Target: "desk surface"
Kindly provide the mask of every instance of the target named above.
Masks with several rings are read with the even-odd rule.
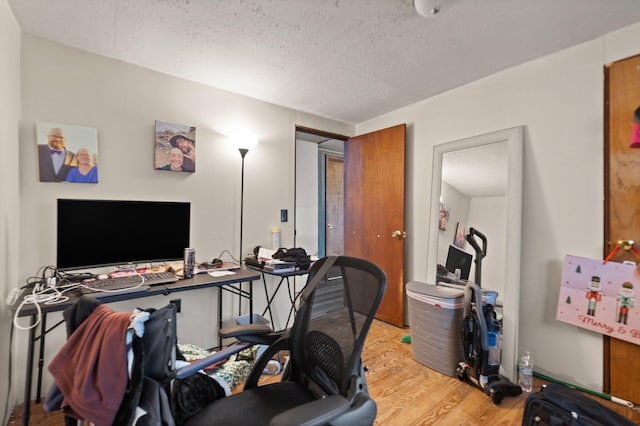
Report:
[[[246,269],[235,270],[233,275],[227,275],[220,277],[214,277],[207,273],[199,274],[189,279],[182,279],[174,282],[151,286],[147,291],[131,292],[123,292],[113,293],[106,295],[101,295],[100,301],[107,303],[147,297],[155,295],[168,295],[177,292],[194,290],[200,288],[225,286],[258,280],[260,276],[257,272]],[[40,309],[44,312],[52,312],[61,311],[72,305],[81,295],[80,290],[73,290],[64,294],[70,298],[64,302],[49,305],[45,304],[40,304]],[[37,314],[37,309],[34,304],[24,304],[17,315],[21,317]],[[17,309],[22,301],[22,296],[27,293],[23,292],[16,302],[10,306],[10,310],[13,314]],[[28,292],[31,290],[23,290]]]
[[[298,270],[281,273],[276,272],[271,270],[267,270],[250,265],[246,265],[247,268],[252,270],[274,276],[285,277],[305,275],[309,273],[309,270]]]

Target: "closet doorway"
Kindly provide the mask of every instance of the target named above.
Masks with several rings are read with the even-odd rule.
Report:
[[[344,142],[348,137],[301,127],[296,127],[295,171],[295,246],[304,248],[309,254],[320,256],[343,254],[344,250],[344,222]]]

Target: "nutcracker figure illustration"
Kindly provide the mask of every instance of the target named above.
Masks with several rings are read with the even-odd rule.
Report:
[[[602,292],[600,288],[600,277],[596,276],[592,276],[591,283],[588,289],[587,288],[586,298],[588,301],[587,311],[587,315],[595,316],[596,304],[602,300]]]
[[[627,325],[628,315],[629,311],[634,305],[633,288],[633,284],[630,282],[624,282],[617,297],[618,313],[617,322]]]

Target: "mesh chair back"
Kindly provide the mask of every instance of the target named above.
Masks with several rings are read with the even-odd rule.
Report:
[[[291,360],[294,364],[293,374],[300,373],[298,380],[309,380],[317,385],[327,394],[340,394],[345,396],[353,377],[360,375],[361,367],[360,358],[365,339],[381,300],[386,286],[386,278],[384,273],[379,267],[365,260],[340,255],[320,279],[314,289],[305,288],[305,297],[299,310],[290,337]],[[322,271],[322,265],[328,258],[317,261],[310,272],[308,284],[314,280],[315,275]]]

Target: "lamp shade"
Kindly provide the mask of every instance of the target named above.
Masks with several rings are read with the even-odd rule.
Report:
[[[236,148],[244,150],[251,150],[256,146],[258,142],[258,138],[255,134],[247,133],[237,133],[232,135],[230,139]]]

